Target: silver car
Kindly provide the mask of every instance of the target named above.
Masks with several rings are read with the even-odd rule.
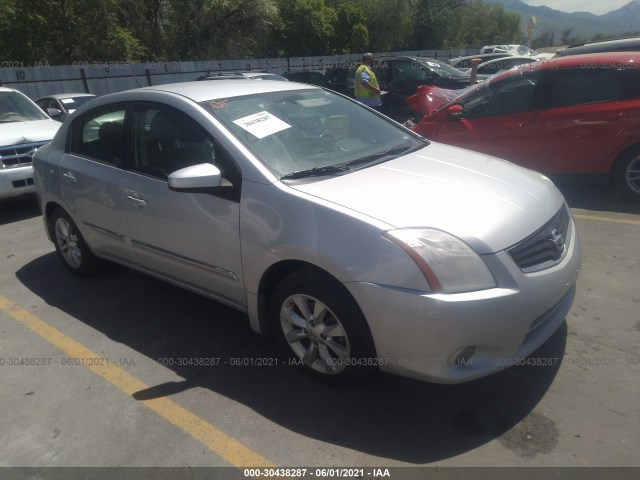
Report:
[[[571,214],[557,188],[543,175],[485,155],[430,142],[360,104],[324,89],[290,82],[220,81],[155,86],[101,97],[80,108],[63,125],[53,142],[35,154],[35,181],[46,229],[66,267],[80,276],[95,272],[104,260],[110,260],[176,284],[246,312],[253,331],[276,334],[294,360],[323,379],[352,383],[377,370],[443,383],[465,382],[503,369],[534,351],[561,325],[572,304],[581,259],[579,238]]]

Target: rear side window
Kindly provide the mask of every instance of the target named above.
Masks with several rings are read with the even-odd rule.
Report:
[[[620,100],[623,96],[624,89],[623,84],[622,72],[613,68],[576,68],[549,72],[546,82],[547,102],[547,108],[556,108]]]
[[[125,121],[126,107],[121,105],[91,111],[74,121],[71,131],[71,140],[69,148],[70,153],[77,154],[117,166],[122,166],[125,161]]]
[[[624,85],[624,99],[640,99],[640,70],[634,69],[627,69],[622,72],[622,76]]]

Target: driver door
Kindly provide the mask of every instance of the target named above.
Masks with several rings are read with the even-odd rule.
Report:
[[[168,107],[151,104],[137,104],[133,111],[134,151],[135,159],[131,171],[135,176],[129,196],[133,198],[134,206],[128,213],[133,248],[145,269],[189,288],[214,297],[226,303],[242,307],[246,304],[241,264],[239,226],[240,171],[231,158],[199,124],[182,112]],[[167,183],[168,175],[176,170],[201,163],[214,163],[222,172],[225,184],[211,192],[194,193],[170,190]]]
[[[466,148],[525,165],[535,158],[533,148],[538,129],[537,124],[537,91],[539,72],[528,72],[523,74],[515,74],[479,89],[462,100],[464,111],[462,117],[455,119],[448,119],[443,122],[435,139],[441,142]]]

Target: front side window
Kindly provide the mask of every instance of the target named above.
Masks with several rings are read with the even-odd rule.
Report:
[[[200,102],[202,106],[218,119],[263,163],[282,178],[294,178],[327,174],[341,174],[389,159],[425,145],[424,141],[354,102],[324,90],[314,89],[266,93]]]
[[[71,139],[69,151],[74,153],[117,166],[123,166],[125,162],[126,145],[125,124],[126,107],[122,105],[117,105],[94,110],[75,120],[71,129]]]
[[[228,153],[207,133],[203,127],[187,115],[172,108],[155,104],[137,104],[134,109],[133,119],[134,159],[131,169],[144,174],[166,180],[171,173],[183,168],[204,163],[211,163],[219,169],[224,181],[219,193],[223,195],[229,193],[229,198],[236,198],[241,184],[241,172]]]
[[[539,71],[514,74],[495,82],[490,82],[482,84],[459,102],[464,108],[464,118],[472,118],[525,112],[534,108],[534,100],[539,77]]]
[[[185,114],[171,108],[153,104],[140,104],[135,107],[133,120],[135,149],[133,169],[165,179],[174,171],[190,166],[203,163],[214,163],[214,153],[213,142],[201,126]]]

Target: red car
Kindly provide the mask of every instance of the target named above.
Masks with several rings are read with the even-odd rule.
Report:
[[[561,57],[533,63],[501,73],[487,81],[469,88],[423,117],[412,129],[427,138],[500,157],[546,174],[587,174],[610,175],[623,193],[640,200],[640,52],[620,52]]]

